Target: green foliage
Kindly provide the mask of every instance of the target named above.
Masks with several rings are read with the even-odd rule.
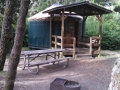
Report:
[[[90,18],[89,16],[86,22],[86,32],[87,30],[86,34],[89,36],[98,36],[99,24],[99,23],[96,17],[91,16]]]
[[[115,50],[120,49],[120,17],[119,13],[117,16],[117,13],[113,12],[113,13],[106,15],[103,16],[103,25],[102,30],[103,28],[102,33],[102,46],[101,44],[102,49],[104,49]],[[99,28],[99,23],[97,19],[95,18],[97,17],[91,17],[89,18],[88,19],[86,25],[87,28],[86,29],[87,33],[86,34],[90,36],[96,36],[98,34]]]
[[[102,44],[102,48],[105,49],[115,50],[120,49],[119,44],[120,46],[120,27],[119,18],[119,14],[118,17],[116,13],[114,13],[104,16],[103,21],[103,31]]]
[[[92,0],[93,2],[103,6],[107,6],[105,5],[110,6],[111,6],[117,3],[119,1],[117,0]]]
[[[32,3],[31,1],[29,12],[28,11],[29,16],[31,16],[41,11],[47,7],[47,0],[32,0]]]
[[[120,6],[116,6],[114,9],[114,11],[119,12],[120,12]]]
[[[28,22],[26,22],[26,26],[24,34],[23,44],[24,48],[26,46],[28,46]]]
[[[3,15],[1,13],[0,18],[0,37],[1,35],[2,27]]]

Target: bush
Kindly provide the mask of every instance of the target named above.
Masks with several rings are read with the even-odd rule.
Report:
[[[2,26],[3,16],[4,15],[0,14],[0,35],[1,37]]]
[[[101,45],[102,49],[116,50],[120,49],[120,22],[119,18],[120,19],[119,15],[116,14],[118,13],[113,12],[113,13],[106,15],[104,15],[102,20],[103,20],[102,35],[102,41]],[[89,17],[86,23],[86,34],[90,36],[94,36],[98,35],[99,27],[99,23],[96,17]]]

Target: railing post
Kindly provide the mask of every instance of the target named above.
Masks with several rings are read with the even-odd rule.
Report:
[[[61,27],[61,49],[65,48],[64,47],[63,44],[64,46],[64,9],[62,12],[62,17],[61,18],[62,22]]]
[[[73,38],[73,57],[75,60],[75,56],[76,46],[75,48],[76,44],[76,38],[73,37],[72,40]]]
[[[55,48],[57,48],[57,36],[55,36]]]
[[[99,55],[100,57],[101,45],[102,33],[102,15],[96,15],[97,19],[98,17],[99,23],[99,33],[100,41],[100,45],[98,49],[99,53],[98,57]]]
[[[90,48],[89,53],[92,54],[92,37],[90,37]]]

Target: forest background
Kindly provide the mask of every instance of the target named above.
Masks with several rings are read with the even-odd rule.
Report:
[[[109,9],[113,11],[112,13],[107,15],[103,15],[103,25],[102,29],[103,27],[102,42],[102,49],[109,50],[118,50],[118,49],[120,50],[120,19],[120,0],[88,0],[91,2],[101,6]],[[59,3],[64,5],[76,3],[81,2],[86,0],[31,0],[31,1],[28,14],[27,18],[28,18],[33,15],[34,15],[39,12],[52,5],[52,4]],[[99,23],[96,17],[92,16],[90,18],[89,16],[86,22],[86,35],[91,36],[95,36],[97,35],[99,30],[98,31],[99,27]],[[18,8],[16,8],[14,15],[13,21],[12,24],[12,31],[10,39],[9,50],[11,50],[11,48],[13,45],[14,38],[15,34],[15,29],[17,21],[16,21],[18,17],[19,5],[20,0],[18,0],[18,3],[16,4]],[[0,0],[0,32],[1,34],[2,27],[2,23],[4,15],[5,0]],[[28,46],[28,30],[27,26],[25,32],[24,37],[23,46]],[[25,23],[28,24],[28,22]]]

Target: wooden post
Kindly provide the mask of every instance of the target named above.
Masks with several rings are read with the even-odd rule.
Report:
[[[62,18],[61,16],[62,21],[61,30],[61,38],[62,36],[61,41],[61,49],[63,49],[64,41],[64,9],[62,12]]]
[[[70,14],[69,12],[65,17],[64,14],[64,10],[62,11],[61,20],[62,21],[61,28],[61,38],[62,36],[61,41],[61,49],[65,48],[64,47],[64,21]]]
[[[76,47],[75,44],[76,46],[76,38],[74,36],[73,41],[73,57],[75,60],[76,56],[75,58]]]
[[[78,26],[78,30],[77,34],[78,32],[78,38],[77,36],[78,39],[77,44],[79,48],[80,36],[80,21],[77,23],[79,23]]]
[[[55,36],[55,48],[57,48],[57,36]]]
[[[52,48],[52,22],[53,14],[50,14],[50,48]]]
[[[87,16],[83,16],[83,20],[82,27],[82,42],[83,40],[84,32],[85,26],[85,22],[87,18]]]
[[[102,15],[98,16],[100,15],[96,15],[97,19],[98,17],[99,23],[99,35],[100,39],[99,43],[100,45],[98,49],[99,53],[99,57],[100,56],[101,46],[102,34]]]
[[[92,54],[92,37],[90,37],[90,43],[89,50],[90,48],[89,53],[90,54]]]

